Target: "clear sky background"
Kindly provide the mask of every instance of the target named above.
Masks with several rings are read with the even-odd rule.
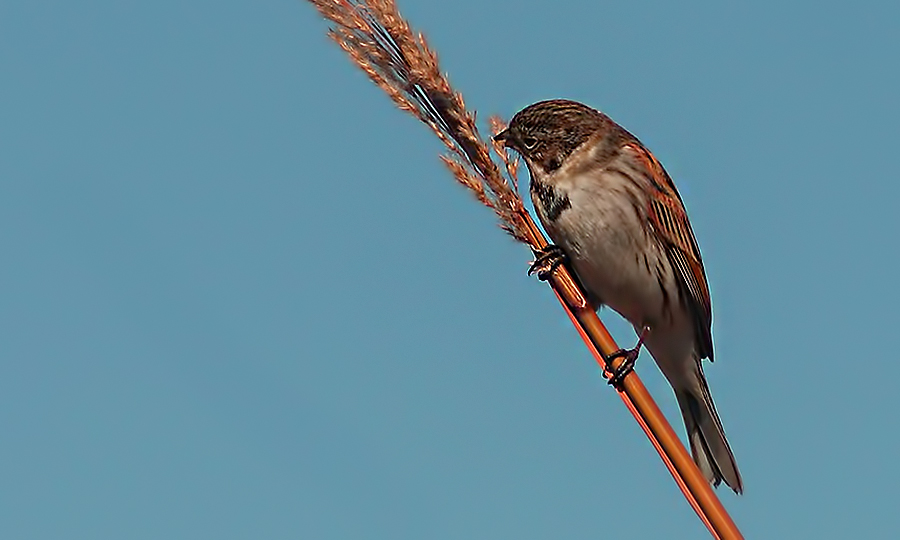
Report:
[[[530,253],[495,228],[492,215],[455,184],[436,158],[441,146],[425,127],[397,110],[325,37],[326,26],[304,1],[3,1],[0,10],[0,538],[218,539],[703,538],[706,533],[643,434],[605,381],[547,287],[524,274]],[[400,8],[430,38],[453,82],[482,117],[511,114],[533,101],[555,97],[575,98],[603,110],[638,136],[662,160],[680,188],[703,253],[713,295],[716,363],[706,366],[710,384],[745,480],[745,496],[718,491],[747,538],[874,538],[896,534],[900,450],[897,346],[900,104],[900,3],[759,2],[739,7],[720,2],[406,1]],[[680,434],[683,429],[671,392],[646,354],[637,368]],[[632,343],[633,333],[611,312],[601,313],[622,343]]]

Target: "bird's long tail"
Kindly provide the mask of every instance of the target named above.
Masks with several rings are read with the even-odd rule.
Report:
[[[703,474],[716,487],[722,480],[737,493],[741,493],[743,489],[741,477],[733,454],[727,441],[699,361],[696,361],[697,375],[689,386],[675,390],[676,396],[684,419],[693,458]]]

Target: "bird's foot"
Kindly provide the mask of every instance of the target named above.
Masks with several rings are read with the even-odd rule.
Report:
[[[535,252],[535,260],[529,268],[528,275],[537,274],[538,279],[542,281],[547,281],[556,268],[566,260],[566,256],[560,247],[551,244],[540,250]]]
[[[632,349],[620,349],[607,357],[606,360],[608,366],[612,366],[613,361],[618,358],[624,358],[623,362],[615,368],[610,367],[611,375],[607,383],[618,388],[620,388],[626,376],[633,371],[639,354],[639,346]]]
[[[607,357],[606,361],[607,367],[612,373],[607,383],[620,389],[623,382],[626,376],[633,371],[645,338],[651,328],[645,326],[641,332],[637,344],[631,349],[620,349]],[[618,367],[612,368],[613,361],[618,358],[624,358],[624,360]]]

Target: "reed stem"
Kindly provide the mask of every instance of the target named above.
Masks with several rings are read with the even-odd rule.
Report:
[[[478,201],[492,209],[504,230],[536,252],[547,246],[548,242],[526,209],[518,193],[517,161],[511,161],[505,150],[492,141],[488,143],[479,135],[474,113],[467,110],[461,94],[455,91],[440,71],[437,58],[421,33],[414,34],[392,0],[307,0],[333,25],[329,34],[360,69],[393,100],[400,109],[410,113],[429,126],[450,152],[441,158],[458,182],[471,191]],[[617,392],[656,449],[686,498],[715,538],[726,540],[743,538],[735,524],[636,374],[632,372],[625,376]],[[618,347],[568,270],[561,264],[547,280],[607,379],[623,360],[607,361]],[[491,118],[492,131],[497,134],[504,126],[498,118]],[[492,154],[505,166],[502,173]]]

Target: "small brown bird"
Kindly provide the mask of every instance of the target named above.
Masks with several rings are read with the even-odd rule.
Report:
[[[564,256],[596,306],[608,305],[632,324],[640,337],[636,348],[626,352],[626,369],[630,369],[643,342],[674,390],[683,416],[694,461],[714,486],[723,481],[737,493],[742,493],[742,481],[711,396],[701,365],[702,358],[713,359],[710,297],[701,255],[682,202],[673,182],[659,162],[632,134],[598,111],[574,101],[553,100],[536,103],[515,114],[508,128],[494,138],[522,155],[531,175],[530,193],[539,218],[556,246],[544,251],[535,264],[547,272]]]

